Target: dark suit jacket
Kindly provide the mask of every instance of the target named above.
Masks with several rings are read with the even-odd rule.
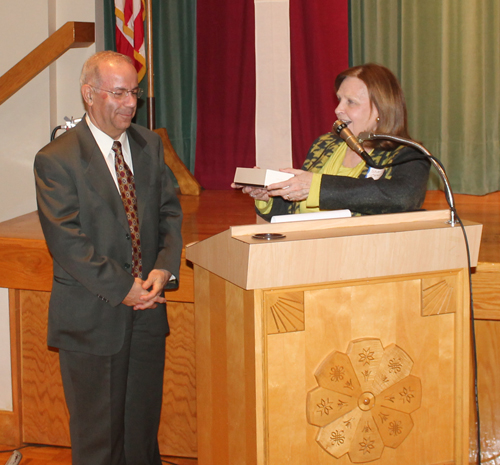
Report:
[[[400,146],[393,150],[375,149],[370,156],[378,164],[385,165],[390,162],[407,162],[385,169],[380,179],[376,180],[366,177],[370,168],[366,165],[358,178],[333,175],[322,175],[319,199],[319,210],[350,209],[353,215],[363,215],[393,213],[419,210],[425,199],[426,189],[430,168],[429,160],[412,148]],[[328,133],[319,137],[312,145],[302,168],[304,170],[317,173],[335,152],[343,140],[334,133]],[[287,201],[281,197],[274,197],[271,211],[267,214],[261,214],[257,208],[257,213],[269,222],[273,216],[294,213],[298,212],[299,203]]]
[[[39,216],[43,230],[54,264],[54,279],[49,308],[48,345],[64,349],[100,355],[113,355],[122,347],[127,320],[131,320],[134,311],[121,303],[131,289],[134,279],[131,273],[131,240],[122,200],[103,157],[84,119],[77,126],[54,140],[37,154],[34,166]],[[155,133],[133,124],[127,131],[132,155],[139,216],[144,280],[152,269],[166,269],[178,277],[182,244],[181,230],[182,211],[164,161],[161,140]],[[165,305],[160,305],[155,309],[145,310],[144,318],[149,332],[154,335],[167,334],[168,328]]]

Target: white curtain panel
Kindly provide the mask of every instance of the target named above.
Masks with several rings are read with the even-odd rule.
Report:
[[[290,33],[289,0],[255,0],[256,79],[256,166],[269,169],[275,169],[292,167],[291,122],[291,88],[290,65]]]

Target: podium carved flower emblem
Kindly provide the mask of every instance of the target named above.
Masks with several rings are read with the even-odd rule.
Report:
[[[346,353],[335,351],[324,360],[315,372],[315,376],[318,386],[307,394],[307,418],[309,423],[320,428],[316,440],[325,451],[337,458],[347,454],[353,463],[369,462],[380,458],[385,447],[396,448],[406,439],[413,427],[411,413],[421,407],[421,380],[410,374],[413,362],[406,352],[394,344],[384,347],[379,339],[367,338],[351,341]]]

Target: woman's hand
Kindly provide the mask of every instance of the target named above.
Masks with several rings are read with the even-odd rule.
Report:
[[[242,192],[249,195],[256,200],[269,201],[270,197],[269,197],[267,189],[262,187],[258,187],[238,184],[232,183],[230,187],[237,189],[242,189]]]
[[[285,200],[294,201],[299,201],[306,200],[309,194],[310,189],[313,177],[313,174],[307,171],[289,168],[285,169],[281,169],[280,171],[289,173],[295,176],[286,181],[272,184],[267,187],[267,192],[270,197],[282,196]]]

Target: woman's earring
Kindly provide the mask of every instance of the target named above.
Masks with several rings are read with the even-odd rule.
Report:
[[[378,118],[377,116],[376,121],[379,122],[380,120],[379,116]]]

